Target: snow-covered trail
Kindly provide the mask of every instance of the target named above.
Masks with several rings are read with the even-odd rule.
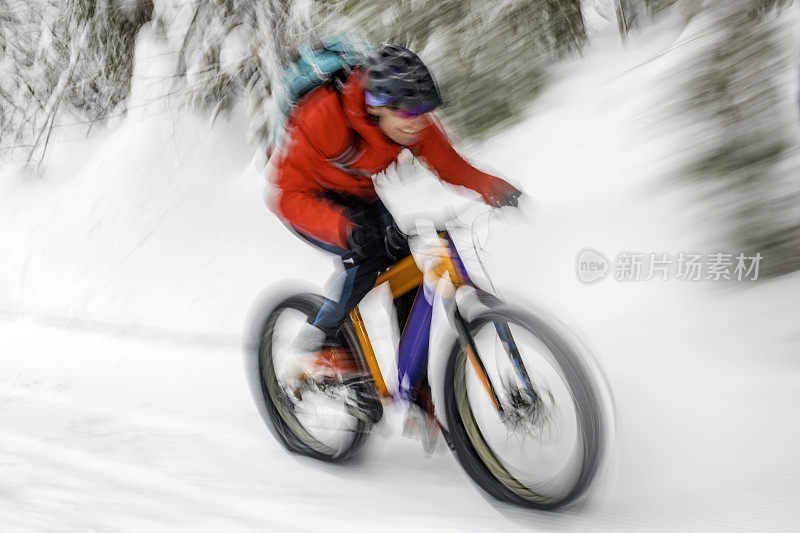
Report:
[[[753,338],[754,331],[740,329],[723,343],[728,363],[719,365],[705,356],[719,344],[701,335],[672,344],[638,343],[634,354],[623,347],[606,365],[616,396],[621,421],[617,479],[606,480],[589,512],[546,514],[496,507],[482,497],[445,449],[426,460],[418,443],[400,438],[400,412],[392,410],[377,433],[365,464],[333,467],[288,455],[264,428],[249,395],[238,346],[211,347],[71,330],[19,320],[1,322],[3,382],[0,391],[0,446],[4,454],[0,469],[0,516],[5,530],[96,531],[187,530],[197,531],[300,530],[352,530],[378,526],[391,532],[421,527],[436,531],[535,530],[646,531],[791,531],[796,525],[796,481],[800,466],[794,445],[799,434],[800,371],[791,359],[797,339]],[[761,330],[780,315],[765,314],[754,329]],[[732,312],[711,325],[724,328]],[[748,308],[757,309],[759,302],[750,298]]]
[[[616,398],[619,425],[617,470],[586,513],[543,514],[495,507],[474,488],[448,452],[425,460],[418,443],[399,438],[400,412],[391,412],[365,465],[335,468],[287,455],[262,425],[248,392],[238,340],[248,307],[263,286],[290,276],[320,283],[331,264],[288,233],[261,203],[262,177],[252,168],[241,109],[213,127],[191,113],[144,112],[84,144],[58,144],[45,179],[2,169],[0,222],[0,247],[13,251],[0,257],[0,366],[0,518],[4,530],[84,531],[365,529],[654,531],[796,531],[800,460],[793,445],[800,436],[800,367],[795,361],[800,342],[798,277],[738,288],[710,283],[649,282],[580,284],[575,277],[575,256],[587,245],[612,256],[622,250],[662,252],[701,249],[713,227],[694,226],[685,213],[686,191],[666,189],[659,179],[677,164],[663,116],[664,71],[675,36],[655,31],[625,53],[602,41],[581,60],[567,66],[532,108],[528,120],[467,155],[519,181],[539,203],[531,224],[512,217],[492,222],[486,256],[491,273],[512,300],[535,301],[556,310],[590,340],[603,365]],[[431,178],[409,178],[386,186],[387,200],[401,212],[425,211],[445,200],[463,202]]]
[[[3,499],[0,516],[6,526],[72,531],[87,529],[125,531],[182,529],[210,531],[281,530],[351,530],[370,523],[397,532],[421,525],[439,530],[494,527],[500,515],[478,495],[449,454],[441,453],[426,461],[417,442],[376,435],[370,458],[360,466],[332,467],[287,455],[271,437],[255,411],[247,389],[237,347],[215,349],[85,333],[18,322],[0,324],[0,335],[8,341],[1,363],[14,380],[0,391],[3,406],[1,445],[6,454],[2,478]],[[385,432],[396,433],[399,426],[398,414],[390,412]]]

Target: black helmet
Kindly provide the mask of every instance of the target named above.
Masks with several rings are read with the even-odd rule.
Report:
[[[423,112],[431,111],[443,103],[431,74],[418,56],[409,50],[395,44],[386,44],[367,60],[367,68],[364,85],[367,104],[376,106],[393,105],[403,109],[414,109]]]

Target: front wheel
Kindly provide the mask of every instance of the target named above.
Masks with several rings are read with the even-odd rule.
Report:
[[[504,306],[497,306],[477,314],[464,328],[473,341],[472,348],[457,341],[451,350],[446,369],[444,386],[445,413],[453,448],[461,465],[479,486],[497,499],[533,508],[552,509],[574,501],[583,495],[594,479],[601,465],[608,431],[604,404],[588,363],[577,344],[556,329],[551,321]],[[469,352],[475,350],[477,359]]]

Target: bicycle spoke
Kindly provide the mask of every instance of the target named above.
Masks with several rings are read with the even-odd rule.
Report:
[[[278,436],[290,450],[313,455],[319,459],[336,460],[351,455],[362,443],[368,431],[368,423],[360,417],[349,386],[341,382],[339,377],[308,372],[314,368],[303,361],[312,355],[298,352],[298,336],[304,328],[310,314],[315,312],[321,302],[321,297],[300,295],[272,312],[267,320],[267,327],[259,349],[259,365],[264,393],[268,396],[268,406],[272,406],[279,418],[266,418],[267,422],[276,426]]]
[[[501,320],[486,320],[476,329],[471,330],[474,347],[483,364],[479,366],[473,364],[468,353],[462,349],[456,363],[456,405],[471,444],[481,461],[498,481],[515,494],[536,505],[548,505],[565,500],[578,491],[585,479],[590,479],[595,469],[593,443],[587,441],[587,426],[577,406],[575,395],[558,359],[546,344],[525,327]],[[500,406],[499,410],[485,393],[485,381],[492,382]],[[476,372],[476,367],[485,372],[485,377]]]

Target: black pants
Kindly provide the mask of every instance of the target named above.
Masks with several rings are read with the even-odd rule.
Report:
[[[312,323],[323,331],[329,339],[335,339],[338,330],[352,311],[373,287],[379,274],[410,253],[406,242],[405,249],[393,250],[390,255],[384,244],[386,237],[386,229],[394,224],[394,219],[383,203],[378,199],[353,199],[332,194],[326,197],[330,201],[345,207],[345,216],[355,224],[370,229],[369,244],[358,251],[347,250],[340,247],[319,241],[303,233],[295,228],[298,235],[314,246],[339,256],[344,270],[336,275],[338,279],[333,280],[332,286],[341,285],[341,293],[334,299],[332,294],[325,302]],[[413,291],[397,298],[394,302],[400,330],[405,326],[415,294]]]

